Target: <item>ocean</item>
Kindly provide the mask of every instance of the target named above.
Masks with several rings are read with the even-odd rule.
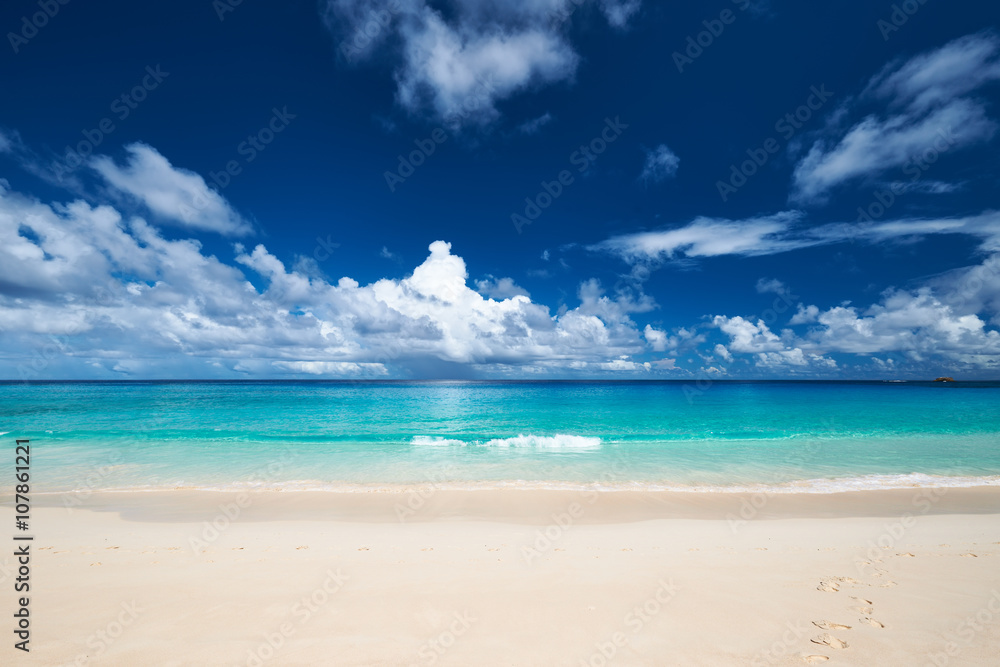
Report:
[[[1000,485],[1000,382],[514,382],[468,381],[255,382],[89,382],[0,384],[0,429],[13,457],[14,438],[30,438],[33,492],[149,490],[178,488],[379,491],[419,484],[445,488],[573,488],[717,491],[827,492],[898,487]]]

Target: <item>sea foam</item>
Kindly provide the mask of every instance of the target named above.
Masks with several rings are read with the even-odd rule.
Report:
[[[593,450],[601,447],[601,438],[575,435],[559,434],[548,436],[520,434],[514,437],[494,438],[483,441],[476,440],[467,442],[461,440],[427,436],[414,436],[410,441],[412,445],[423,446],[466,446],[471,445],[489,447],[523,447],[544,450]]]

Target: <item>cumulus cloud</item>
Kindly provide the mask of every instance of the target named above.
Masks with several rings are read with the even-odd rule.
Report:
[[[505,277],[497,279],[489,275],[486,279],[476,281],[476,290],[483,295],[493,299],[505,299],[520,295],[525,296],[530,296],[529,292],[518,285],[510,277]]]
[[[667,350],[668,341],[668,337],[665,331],[656,329],[647,324],[644,330],[644,336],[647,342],[654,351],[661,352]]]
[[[843,118],[855,118],[865,105],[877,104],[885,106],[883,113],[869,113],[847,128],[832,124],[823,137],[816,141],[797,165],[793,177],[793,201],[816,203],[824,201],[832,189],[846,182],[873,176],[895,168],[903,168],[904,173],[914,170],[917,178],[922,173],[916,160],[928,150],[937,154],[988,141],[994,136],[998,124],[987,116],[987,105],[972,95],[984,86],[1000,79],[1000,39],[990,33],[979,33],[957,39],[933,51],[916,56],[905,62],[891,63],[873,78],[864,91],[841,112]]]
[[[639,178],[646,184],[662,182],[674,176],[678,170],[680,159],[665,143],[654,148],[645,150],[645,160],[643,169]]]
[[[577,5],[571,0],[457,0],[433,6],[426,0],[400,0],[389,7],[374,0],[326,0],[321,9],[325,22],[339,42],[339,51],[349,64],[371,59],[377,53],[399,54],[394,66],[397,102],[410,112],[426,113],[453,126],[488,123],[498,116],[496,104],[530,88],[571,80],[580,59],[570,43],[566,26]],[[602,0],[601,8],[611,26],[623,28],[640,7],[640,0]],[[378,48],[390,41],[396,49]]]
[[[778,279],[768,279],[762,278],[757,281],[755,287],[757,292],[762,294],[769,293],[773,293],[782,296],[788,295],[790,293],[786,285]]]
[[[156,218],[165,222],[197,230],[210,231],[232,236],[245,235],[252,231],[251,227],[218,192],[208,186],[201,176],[191,171],[175,167],[155,149],[144,143],[133,143],[125,147],[128,157],[124,165],[118,165],[108,156],[97,156],[91,159],[91,167],[101,175],[108,185],[142,203]]]
[[[819,353],[806,351],[798,342],[790,331],[784,333],[780,336],[771,331],[767,324],[762,320],[755,322],[739,316],[731,317],[717,316],[712,319],[713,325],[729,336],[728,354],[732,352],[753,354],[757,367],[762,369],[805,370],[822,371],[836,368],[836,361]],[[720,345],[715,349],[724,359],[726,355],[720,354],[727,349]]]
[[[510,281],[489,279],[493,299],[469,287],[466,264],[445,241],[431,242],[427,258],[407,276],[363,285],[348,276],[332,282],[288,267],[262,244],[249,249],[237,244],[233,265],[205,253],[197,240],[168,240],[141,218],[126,219],[114,207],[77,201],[66,204],[49,204],[0,188],[0,336],[5,354],[0,364],[0,376],[18,378],[176,375],[202,377],[301,375],[395,377],[439,367],[485,373],[648,372],[644,362],[632,360],[646,348],[640,331],[629,315],[656,307],[643,295],[606,295],[597,281],[586,281],[579,290],[580,306],[553,313]]]
[[[806,305],[799,303],[796,312],[789,321],[790,325],[808,324],[817,321],[819,313],[818,307],[814,305],[804,306]]]
[[[1000,332],[986,330],[984,322],[975,314],[961,312],[940,300],[927,286],[914,291],[892,290],[882,301],[860,313],[856,308],[839,306],[820,313],[817,318],[819,326],[810,331],[807,338],[813,346],[827,350],[861,354],[872,354],[893,351],[905,353],[917,359],[940,355],[960,362],[996,368],[1000,362]]]
[[[832,367],[829,354],[870,355],[896,353],[917,362],[941,358],[964,369],[1000,369],[1000,332],[986,328],[986,324],[975,312],[975,305],[956,300],[953,294],[936,294],[930,286],[924,286],[914,290],[889,290],[880,302],[863,309],[842,304],[822,311],[814,305],[806,307],[801,304],[789,324],[814,324],[802,336],[787,328],[777,335],[761,320],[755,322],[739,317],[715,316],[711,323],[729,337],[729,351],[754,355],[759,367],[789,366]]]
[[[725,346],[721,344],[717,344],[714,348],[714,354],[718,357],[726,361],[732,361],[733,357],[729,351]]]

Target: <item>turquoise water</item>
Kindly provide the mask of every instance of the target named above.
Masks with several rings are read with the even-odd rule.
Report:
[[[571,488],[586,485],[615,488],[771,489],[825,491],[907,485],[1000,484],[1000,383],[854,383],[510,382],[318,382],[172,383],[102,383],[0,384],[0,439],[31,438],[33,488],[39,491],[190,487],[366,490],[413,483],[458,488],[504,486]]]

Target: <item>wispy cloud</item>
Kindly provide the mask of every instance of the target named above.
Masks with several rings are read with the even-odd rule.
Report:
[[[811,227],[805,226],[806,216],[802,211],[788,211],[742,220],[715,219],[701,217],[679,228],[632,233],[613,237],[587,248],[593,251],[611,253],[632,264],[667,261],[685,258],[703,258],[728,255],[745,256],[772,255],[798,249],[847,242],[878,243],[943,234],[961,234],[979,238],[982,251],[991,252],[1000,249],[1000,211],[989,211],[973,216],[953,218],[908,218],[875,223],[832,223]]]
[[[980,33],[955,40],[936,50],[916,56],[907,61],[891,63],[871,80],[864,91],[836,116],[842,120],[853,118],[867,105],[884,104],[883,113],[869,113],[846,128],[834,122],[814,144],[795,167],[791,200],[803,203],[823,203],[832,189],[847,182],[874,176],[905,165],[923,151],[934,149],[939,153],[988,141],[994,136],[998,124],[987,115],[987,105],[972,95],[979,89],[1000,79],[1000,39],[990,33]]]
[[[787,251],[804,245],[802,241],[792,239],[789,233],[793,225],[803,219],[803,213],[790,211],[739,221],[701,217],[684,226],[678,228],[634,233],[617,236],[588,247],[592,250],[612,253],[631,263],[668,260],[683,256],[695,258],[725,255],[764,255]]]

